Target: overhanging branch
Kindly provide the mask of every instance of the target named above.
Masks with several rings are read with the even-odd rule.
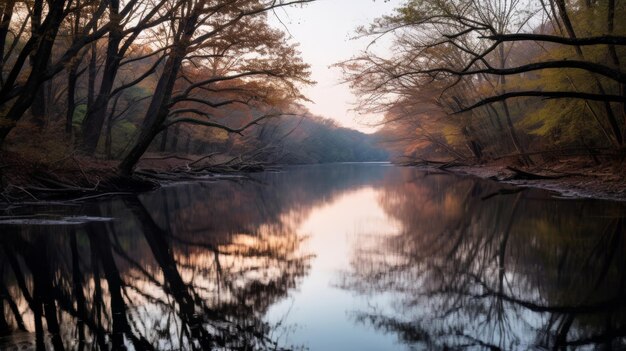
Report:
[[[575,46],[602,45],[626,45],[626,37],[622,36],[609,35],[581,38],[573,38],[551,35],[525,33],[521,33],[519,34],[500,34],[484,36],[483,38],[500,42],[523,41],[537,41],[557,43],[559,44]]]
[[[520,91],[518,92],[510,92],[486,98],[470,106],[454,112],[453,114],[467,112],[482,106],[496,102],[503,101],[511,98],[520,97],[540,97],[546,99],[558,99],[567,98],[588,100],[606,102],[624,102],[623,96],[575,92],[571,92],[549,91],[545,92],[539,91]]]
[[[250,122],[239,128],[234,128],[217,123],[209,121],[198,120],[198,119],[188,117],[180,118],[175,119],[165,123],[161,128],[161,130],[166,129],[175,124],[182,123],[190,123],[224,130],[231,133],[242,135],[242,132],[254,125],[258,124],[262,120],[283,115],[284,114],[278,113],[274,114],[269,114],[263,115],[255,119]]]

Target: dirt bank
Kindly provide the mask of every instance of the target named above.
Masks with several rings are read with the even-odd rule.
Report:
[[[16,153],[5,151],[0,153],[0,202],[5,204],[59,200],[69,200],[92,199],[102,196],[138,193],[155,189],[165,182],[223,179],[227,177],[236,177],[240,174],[261,171],[267,169],[266,165],[248,160],[243,157],[231,157],[210,155],[206,156],[190,155],[185,156],[150,154],[139,162],[138,169],[131,175],[120,174],[116,168],[118,161],[100,160],[73,154],[54,160],[50,160],[46,158],[34,159],[25,158]]]
[[[576,161],[566,161],[556,164],[527,168],[511,168],[502,164],[474,165],[470,166],[462,165],[447,167],[445,169],[454,173],[472,175],[482,178],[486,178],[513,185],[545,189],[558,193],[559,197],[570,198],[589,198],[622,201],[626,201],[626,171],[623,164],[603,165],[593,165]],[[525,179],[533,176],[526,177],[517,170],[534,175],[541,179]]]
[[[156,188],[158,184],[152,181],[138,177],[120,175],[115,168],[115,162],[98,160],[72,155],[54,161],[26,159],[17,154],[3,151],[0,155],[0,203],[8,204],[12,203],[33,202],[56,200],[74,200],[95,198],[101,195],[110,195],[148,191]]]

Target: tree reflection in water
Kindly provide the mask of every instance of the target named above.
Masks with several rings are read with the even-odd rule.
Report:
[[[334,327],[334,334],[316,345],[355,346],[371,326],[398,337],[405,345],[394,344],[392,338],[378,334],[369,339],[392,348],[471,349],[506,349],[626,347],[626,239],[626,204],[550,199],[545,193],[531,190],[490,196],[503,188],[492,182],[383,166],[338,165],[294,168],[287,172],[258,174],[254,181],[177,185],[150,194],[82,205],[38,208],[57,217],[84,215],[113,221],[93,221],[78,225],[0,225],[0,350],[196,350],[219,349],[239,350],[280,349],[277,339],[290,323],[311,327],[286,342],[303,344]],[[344,195],[353,197],[365,191],[380,203],[341,209],[364,212],[348,215],[318,216]],[[271,306],[291,295],[294,305],[308,304],[278,326],[268,324]],[[325,220],[310,235],[319,235],[303,245],[311,217]],[[327,321],[329,307],[337,320],[346,316],[341,309],[358,308],[351,320]],[[319,296],[358,301],[352,306],[335,305]],[[330,263],[315,261],[315,269],[311,269],[310,248]],[[296,287],[303,289],[302,300],[297,300]],[[375,227],[388,233],[371,234]],[[310,273],[308,284],[300,283]],[[343,290],[334,289],[338,280]],[[359,292],[366,301],[352,295]]]
[[[289,172],[258,174],[254,180],[178,185],[140,196],[83,205],[16,210],[11,216],[45,211],[59,218],[66,216],[90,216],[94,218],[113,218],[113,221],[97,221],[75,226],[31,224],[27,221],[19,225],[0,224],[0,333],[0,349],[108,350],[131,349],[139,350],[280,349],[276,342],[275,329],[262,320],[269,306],[286,296],[309,271],[312,257],[300,247],[305,237],[296,233],[296,228],[312,209],[329,202],[344,191],[375,183],[389,171],[391,167],[376,167],[364,172],[361,165],[342,166],[294,167]]]
[[[388,215],[402,223],[402,231],[396,235],[382,235],[359,242],[349,271],[344,273],[342,287],[367,295],[390,294],[393,306],[375,306],[368,310],[354,312],[357,322],[370,324],[382,331],[396,333],[401,341],[414,347],[441,348],[527,349],[584,346],[626,348],[626,239],[626,205],[596,202],[548,199],[544,193],[529,190],[505,196],[487,196],[499,190],[494,184],[469,178],[461,179],[444,175],[428,175],[422,179],[391,180],[381,190],[379,200]]]
[[[91,215],[124,219],[108,222],[91,222],[83,226],[38,226],[4,227],[11,232],[0,235],[0,294],[2,299],[0,315],[0,349],[15,348],[66,350],[141,350],[280,349],[272,338],[270,326],[261,319],[268,307],[286,294],[309,269],[309,257],[298,249],[303,238],[295,234],[293,218],[281,216],[281,205],[261,215],[254,206],[233,207],[227,204],[217,210],[191,187],[168,188],[155,202],[151,194],[141,200],[135,197],[94,205],[81,210]],[[240,195],[236,186],[222,186],[220,195],[233,201]],[[190,216],[188,220],[172,222],[171,216]]]

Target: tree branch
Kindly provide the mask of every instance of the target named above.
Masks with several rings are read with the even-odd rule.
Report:
[[[500,34],[481,37],[482,38],[488,39],[500,42],[521,41],[537,41],[557,43],[559,44],[575,46],[602,45],[617,45],[621,46],[626,45],[626,37],[622,36],[609,35],[581,38],[573,38],[551,35],[539,34],[522,33],[518,34]]]
[[[547,99],[555,99],[568,98],[589,100],[607,102],[623,102],[623,97],[616,95],[595,94],[591,93],[575,92],[548,91],[544,92],[540,91],[521,91],[517,92],[511,92],[486,98],[468,107],[458,110],[452,114],[457,114],[469,111],[485,105],[517,97],[541,97]]]
[[[281,116],[281,113],[271,114],[263,115],[259,117],[239,128],[234,128],[223,125],[218,123],[207,121],[198,120],[193,118],[188,117],[175,119],[165,123],[161,128],[161,130],[166,129],[171,126],[178,123],[190,123],[215,128],[221,129],[231,133],[242,135],[242,132],[261,121],[265,119]]]

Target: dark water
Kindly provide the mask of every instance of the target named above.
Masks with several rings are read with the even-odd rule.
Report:
[[[537,189],[491,197],[503,187],[493,182],[375,164],[349,164],[288,168],[284,172],[257,174],[250,180],[230,180],[169,186],[149,194],[75,206],[53,206],[36,209],[47,216],[0,219],[0,349],[94,350],[109,349],[149,350],[266,349],[354,350],[473,349],[547,349],[562,346],[574,349],[626,348],[626,204],[585,200],[558,200]],[[2,215],[26,215],[35,209],[15,208]]]

